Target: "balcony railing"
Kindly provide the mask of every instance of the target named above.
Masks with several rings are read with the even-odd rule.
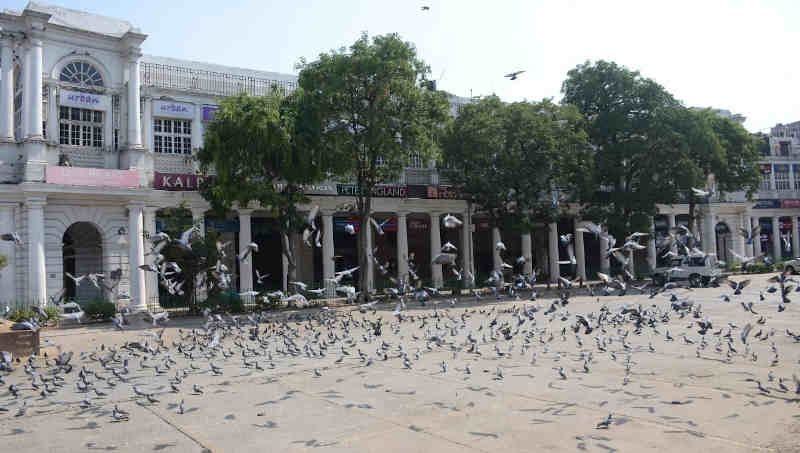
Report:
[[[140,69],[142,86],[154,87],[222,96],[232,96],[245,93],[255,96],[261,96],[267,94],[274,87],[286,94],[296,89],[296,81],[291,81],[259,78],[190,68],[152,63],[142,63]]]

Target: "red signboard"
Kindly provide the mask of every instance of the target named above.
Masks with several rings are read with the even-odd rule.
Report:
[[[55,166],[48,166],[46,169],[46,183],[51,184],[55,184],[81,186],[102,187],[135,188],[139,187],[139,174],[137,170],[123,170],[77,167]]]
[[[458,199],[459,195],[452,187],[446,186],[428,186],[427,194],[427,198],[432,199]]]
[[[155,189],[173,191],[198,191],[206,176],[193,174],[175,174],[154,172],[154,182],[153,186]]]
[[[784,208],[800,208],[800,199],[785,199],[781,200],[781,207]]]

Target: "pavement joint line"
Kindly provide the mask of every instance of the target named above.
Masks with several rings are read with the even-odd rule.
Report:
[[[192,435],[187,431],[178,425],[172,422],[168,419],[157,412],[147,405],[139,405],[143,408],[180,433],[203,449],[203,453],[212,453],[216,451],[208,446]],[[216,450],[217,451],[223,451],[221,450]]]

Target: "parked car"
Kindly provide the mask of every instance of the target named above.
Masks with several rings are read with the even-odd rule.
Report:
[[[669,267],[657,267],[651,275],[654,284],[661,286],[668,281],[682,281],[687,280],[692,287],[701,287],[706,285],[710,282],[712,277],[720,276],[720,270],[712,261],[711,257],[707,256],[683,256],[672,259]],[[797,268],[800,269],[800,262]]]
[[[800,270],[800,258],[796,258],[783,262],[783,270],[791,274],[797,274]]]

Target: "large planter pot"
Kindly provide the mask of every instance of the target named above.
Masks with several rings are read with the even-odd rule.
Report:
[[[40,336],[39,332],[34,332],[26,330],[10,330],[11,323],[0,324],[0,350],[11,352],[14,357],[24,357],[39,353],[40,345]]]

